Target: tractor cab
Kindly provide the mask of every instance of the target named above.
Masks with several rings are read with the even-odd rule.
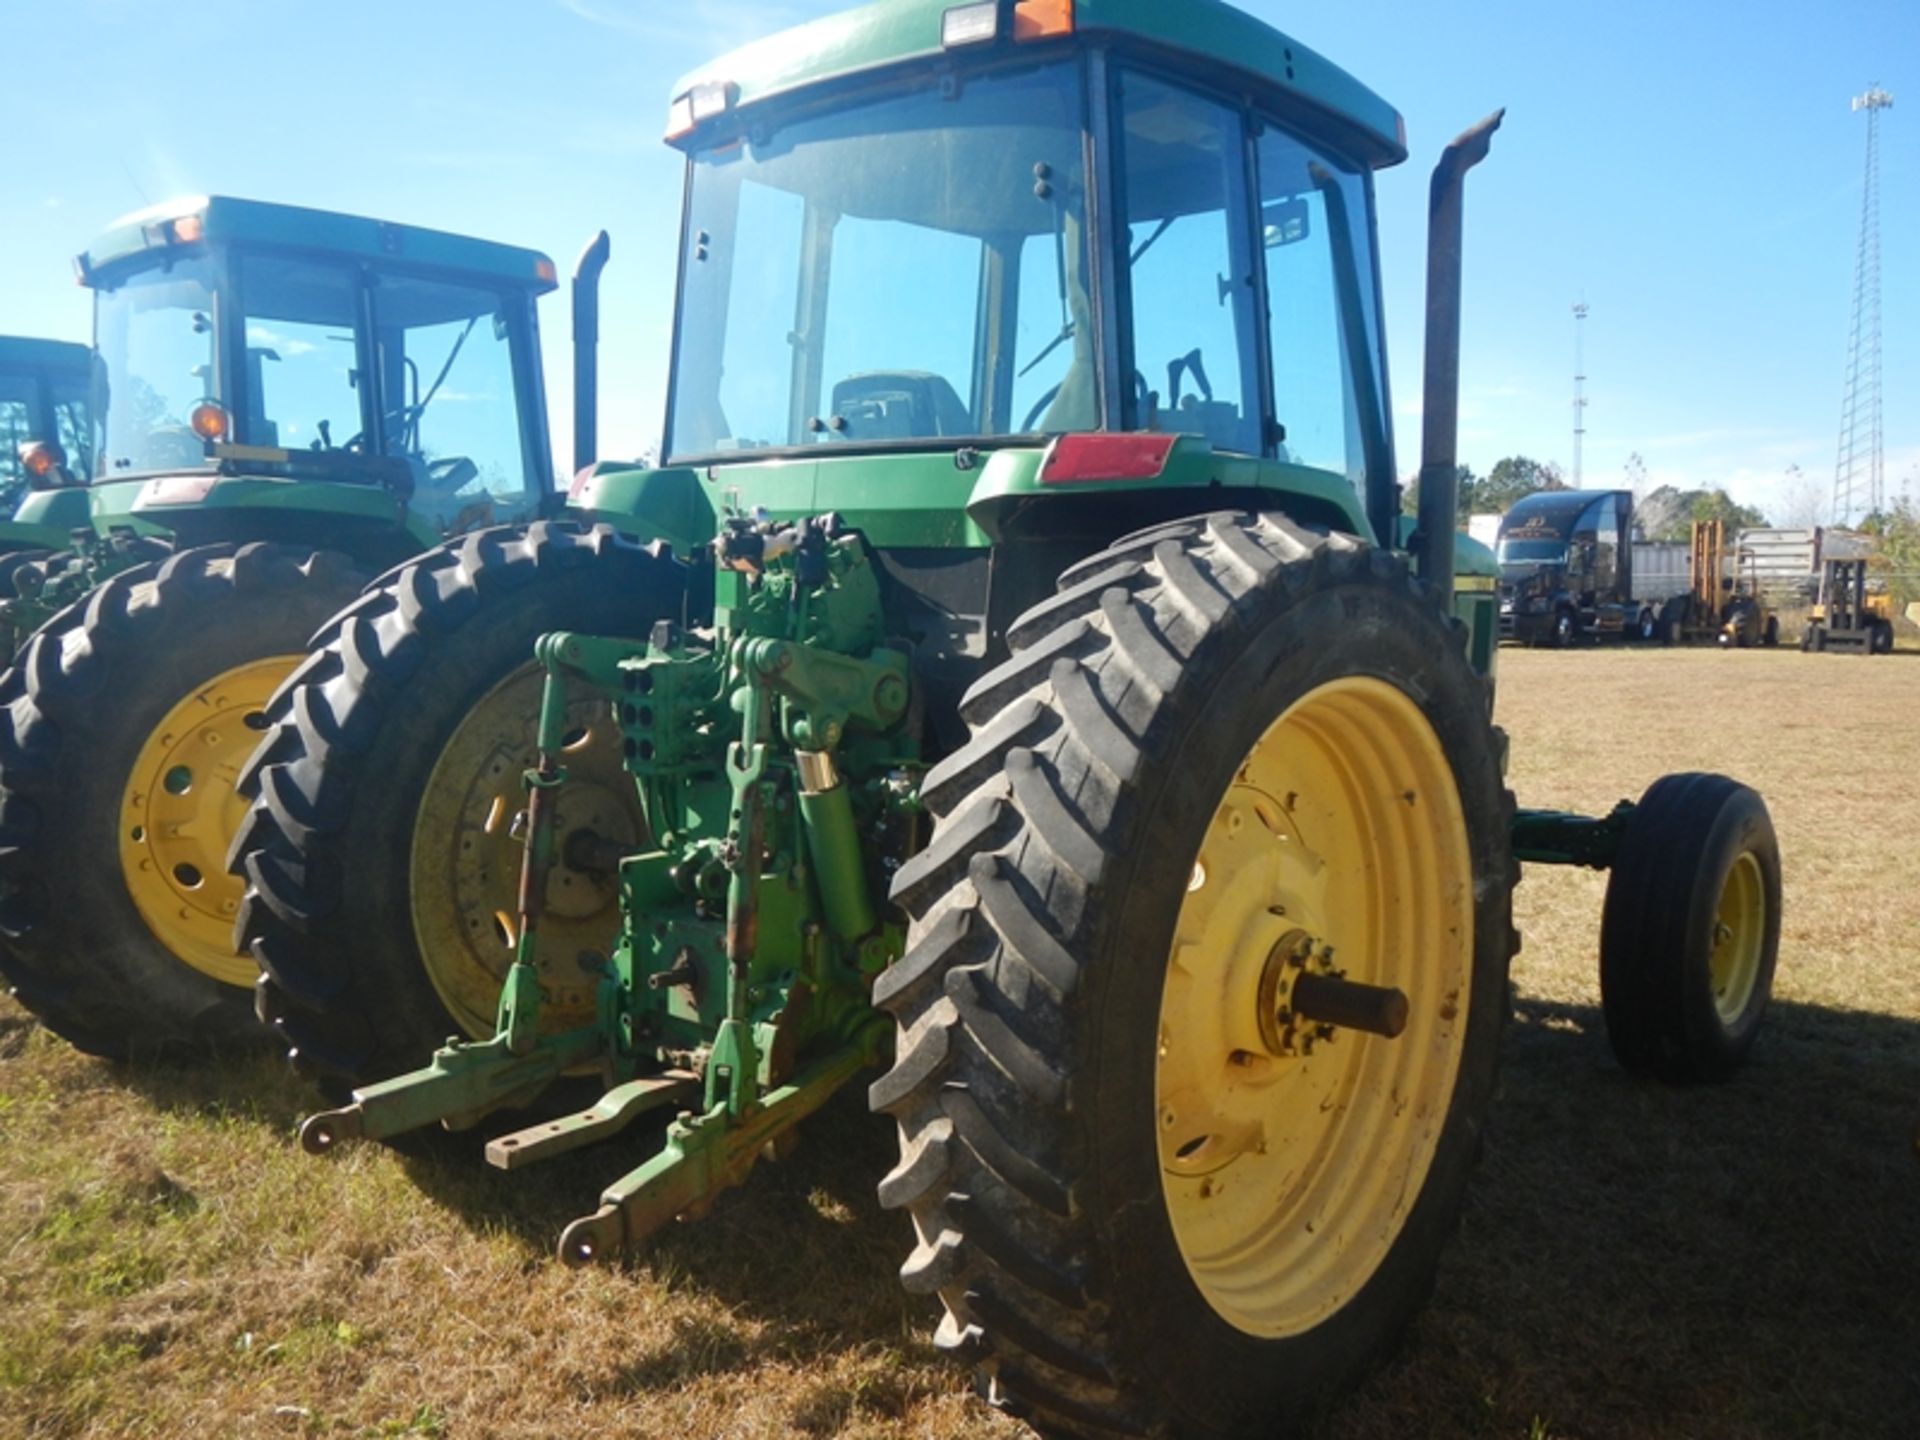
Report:
[[[756,455],[1034,444],[1040,437],[1103,431],[1190,438],[1214,453],[1314,469],[1361,487],[1371,464],[1389,468],[1371,231],[1370,166],[1400,157],[1390,111],[1337,121],[1297,94],[1246,98],[1181,70],[1179,54],[1147,49],[1142,35],[1094,31],[1105,12],[1147,7],[1085,6],[1079,35],[1057,7],[1013,6],[1010,36],[994,30],[1000,6],[950,10],[939,52],[901,70],[844,85],[746,104],[746,86],[724,74],[694,81],[675,108],[674,141],[689,153],[690,192],[668,455],[710,461]],[[752,53],[737,62],[763,88]]]
[[[0,554],[64,547],[71,529],[88,524],[87,504],[77,478],[89,474],[95,439],[88,403],[91,352],[79,344],[21,337],[0,337],[0,498],[12,515],[0,524]]]
[[[191,543],[238,538],[317,538],[378,560],[481,525],[528,517],[552,483],[538,355],[535,300],[556,286],[553,263],[537,252],[403,225],[260,202],[216,197],[166,204],[121,220],[76,265],[96,297],[96,412],[105,417],[91,472],[95,522],[162,528]],[[270,510],[286,535],[261,535],[262,516]]]
[[[713,62],[674,87],[666,138],[687,155],[687,185],[662,476],[604,467],[575,479],[574,509],[619,525],[641,496],[675,496],[673,544],[704,544],[736,491],[778,519],[812,514],[831,477],[864,475],[846,519],[883,539],[934,527],[949,545],[994,551],[988,613],[968,619],[989,641],[1072,559],[1127,528],[1191,513],[1197,502],[1285,509],[1303,521],[1395,543],[1400,501],[1381,331],[1372,170],[1406,158],[1396,111],[1339,69],[1247,15],[1212,1],[1172,9],[1142,0],[961,4],[899,0],[824,19]]]

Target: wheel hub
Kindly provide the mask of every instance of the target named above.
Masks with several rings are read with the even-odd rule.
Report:
[[[424,966],[440,998],[469,1037],[481,1038],[494,1033],[499,993],[518,938],[517,897],[522,858],[523,773],[536,762],[534,717],[539,714],[542,672],[530,665],[497,686],[462,720],[430,774],[414,830],[411,858],[413,920]],[[618,927],[617,855],[637,847],[646,830],[636,791],[624,768],[619,726],[601,699],[583,686],[569,691],[566,743],[562,755],[569,782],[557,793],[554,862],[549,871],[540,932],[543,1028],[567,1029],[593,1020],[597,987]]]
[[[253,960],[234,951],[232,928],[245,883],[226,872],[227,848],[248,807],[234,787],[265,726],[264,708],[273,691],[298,662],[298,656],[276,656],[250,662],[217,675],[170,707],[137,754],[123,792],[118,829],[119,858],[130,897],[153,936],[184,964],[224,984],[250,987],[258,971]]]
[[[1709,964],[1714,1005],[1720,1020],[1727,1025],[1737,1022],[1747,1009],[1758,980],[1765,940],[1766,916],[1765,888],[1757,858],[1750,851],[1741,853],[1727,876],[1717,905]]]

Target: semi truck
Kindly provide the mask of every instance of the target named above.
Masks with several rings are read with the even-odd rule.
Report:
[[[1569,645],[1583,639],[1628,638],[1675,643],[1691,639],[1713,640],[1725,645],[1774,644],[1778,633],[1743,536],[1731,545],[1721,521],[1696,522],[1688,544],[1634,539],[1632,492],[1624,490],[1551,490],[1525,496],[1503,516],[1498,535],[1500,639],[1527,644]]]
[[[1502,518],[1496,548],[1499,565],[1499,623],[1501,639],[1530,644],[1568,645],[1585,636],[1657,636],[1660,607],[1671,595],[1637,596],[1635,584],[1635,547],[1632,541],[1633,494],[1624,490],[1556,490],[1536,492],[1519,500]],[[1677,589],[1687,588],[1683,573]]]

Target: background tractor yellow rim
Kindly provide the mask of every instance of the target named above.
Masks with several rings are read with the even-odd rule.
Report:
[[[266,701],[301,658],[288,655],[262,658],[227,670],[201,685],[170,708],[138,751],[123,792],[118,825],[118,851],[123,876],[134,906],[154,938],[185,965],[226,985],[252,986],[258,970],[250,957],[235,952],[232,931],[244,883],[227,873],[227,850],[248,806],[234,790],[239,773],[261,738]]]
[[[543,672],[531,662],[495,687],[462,720],[429,773],[410,846],[411,917],[424,968],[441,1001],[467,1036],[478,1038],[494,1034],[500,989],[516,943],[518,886],[524,847],[515,833],[514,819],[525,807],[523,773],[533,765]],[[575,869],[567,862],[569,837],[584,830],[629,847],[645,836],[644,818],[633,781],[624,769],[621,731],[605,698],[583,685],[570,694],[565,762],[570,780],[558,794],[555,831],[556,852],[539,933],[543,995],[542,1028],[551,1031],[588,1023],[594,1018],[598,980],[618,937],[617,882],[607,873]]]
[[[1749,1006],[1758,980],[1766,927],[1766,892],[1758,858],[1750,851],[1742,851],[1730,869],[1717,905],[1709,966],[1715,1009],[1723,1024],[1735,1023]]]
[[[1164,1202],[1188,1274],[1217,1314],[1246,1334],[1278,1339],[1308,1331],[1347,1305],[1385,1261],[1424,1185],[1450,1107],[1468,1023],[1473,949],[1472,873],[1462,804],[1440,740],[1414,701],[1387,681],[1357,676],[1320,686],[1288,708],[1249,751],[1214,812],[1192,865],[1163,983],[1155,1077],[1155,1120]],[[1341,1029],[1329,1039],[1300,1027],[1281,1035],[1262,1010],[1275,999],[1275,947],[1295,947],[1303,935],[1313,942],[1311,967],[1406,993],[1407,1029],[1394,1040]]]

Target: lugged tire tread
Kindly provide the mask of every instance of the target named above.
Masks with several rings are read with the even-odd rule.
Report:
[[[1156,721],[1200,649],[1235,626],[1235,612],[1263,587],[1284,595],[1349,574],[1362,553],[1359,543],[1264,514],[1176,520],[1127,538],[1064,573],[1059,594],[1018,619],[1008,632],[1015,655],[975,685],[966,710],[972,738],[926,777],[930,808],[939,819],[925,861],[901,868],[892,895],[914,922],[905,956],[875,985],[874,1002],[894,1016],[903,1039],[892,1070],[872,1086],[873,1104],[897,1120],[904,1159],[881,1187],[882,1204],[910,1211],[919,1242],[902,1276],[918,1292],[936,1286],[946,1309],[939,1343],[978,1355],[996,1403],[1051,1430],[1084,1435],[1139,1435],[1157,1422],[1103,1343],[1086,1269],[1087,1218],[1078,1211],[1063,1124],[1033,1122],[1071,1106],[1070,1083],[1050,1058],[1079,1001],[1079,906],[1073,902],[1111,866],[1106,826],[1088,825],[1061,776],[1089,777],[1123,804],[1143,761],[1162,738]],[[1367,560],[1376,580],[1422,597],[1440,635],[1444,616],[1396,555]]]
[[[28,640],[0,685],[7,716],[0,726],[0,806],[12,844],[0,851],[0,936],[0,973],[21,1001],[52,1030],[90,1053],[124,1059],[137,1049],[186,1049],[241,1044],[255,1038],[244,1006],[214,1005],[186,1022],[192,1033],[169,1034],[141,996],[102,981],[89,970],[89,957],[51,940],[32,900],[41,814],[62,814],[67,801],[59,757],[87,742],[89,706],[111,705],[117,655],[150,643],[166,627],[190,627],[201,610],[308,585],[341,586],[358,579],[351,558],[323,551],[258,542],[181,549],[117,572],[49,621]]]
[[[235,923],[235,940],[261,967],[255,1008],[295,1055],[298,1068],[323,1080],[357,1080],[392,1058],[375,1053],[375,1031],[365,1011],[380,1002],[337,976],[340,940],[329,933],[340,912],[339,877],[346,856],[341,836],[356,791],[377,769],[372,747],[433,645],[480,614],[483,602],[510,594],[548,576],[605,563],[608,587],[630,586],[645,566],[665,563],[663,547],[639,545],[604,525],[586,528],[570,522],[542,521],[469,533],[392,568],[314,637],[308,660],[272,698],[267,713],[271,729],[240,782],[252,809],[228,856],[229,868],[248,882]]]

